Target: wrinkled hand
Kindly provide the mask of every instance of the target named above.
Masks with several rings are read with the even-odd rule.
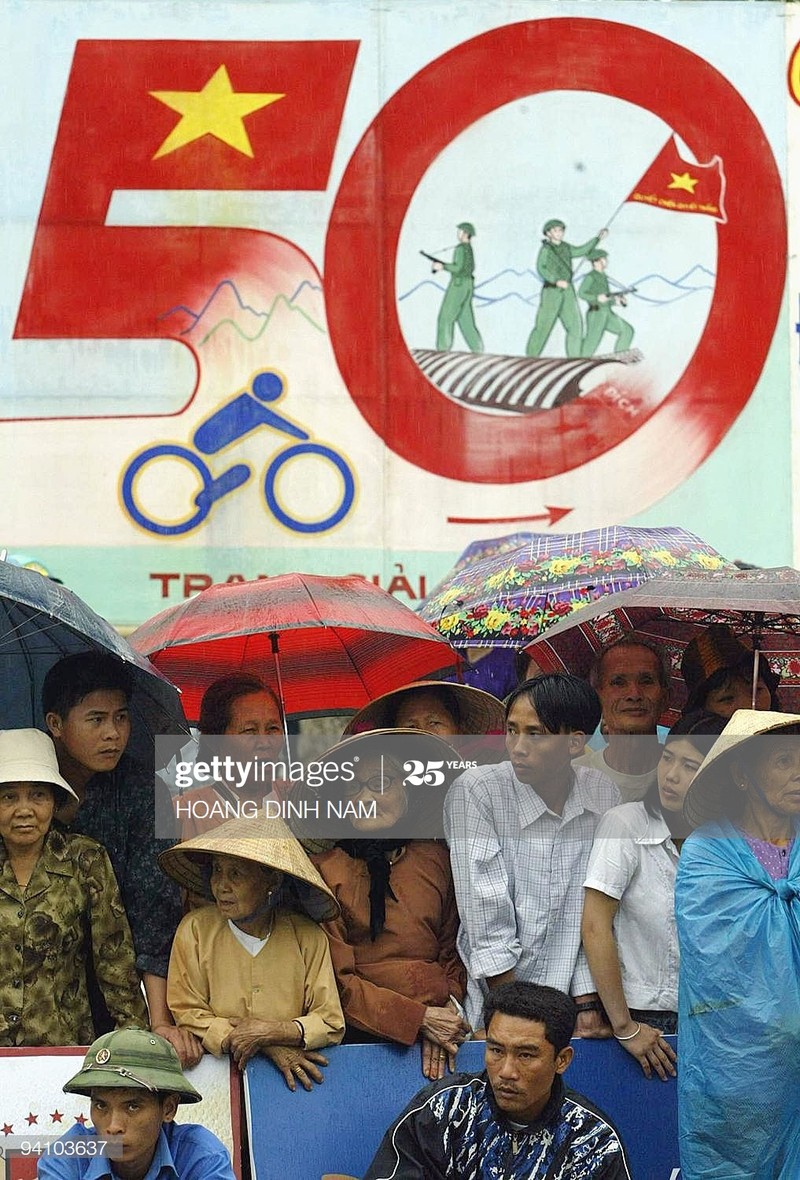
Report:
[[[288,1046],[272,1046],[262,1049],[264,1055],[271,1060],[282,1074],[289,1089],[295,1092],[297,1079],[306,1091],[312,1091],[312,1081],[321,1084],[325,1079],[317,1066],[327,1066],[328,1060],[321,1053]]]
[[[427,1007],[422,1023],[421,1028],[422,1035],[454,1056],[457,1051],[458,1047],[470,1030],[469,1026],[458,1014],[452,1006],[438,1007]]]
[[[448,1069],[453,1072],[455,1065],[455,1054],[446,1050],[423,1034],[420,1045],[422,1070],[423,1075],[431,1081],[438,1080],[445,1076]]]
[[[152,1031],[168,1041],[176,1049],[182,1069],[189,1068],[199,1063],[202,1058],[204,1050],[201,1041],[189,1030],[181,1029],[174,1025],[163,1024],[152,1028]]]
[[[240,1070],[244,1069],[249,1060],[270,1043],[264,1039],[269,1027],[265,1022],[252,1017],[242,1018],[231,1018],[230,1023],[234,1026],[231,1032],[222,1043],[222,1050],[230,1052]]]
[[[573,1036],[590,1039],[603,1039],[613,1036],[613,1031],[602,1012],[594,1011],[578,1012],[576,1027]]]
[[[661,1080],[665,1081],[676,1076],[675,1064],[677,1060],[675,1052],[659,1031],[651,1026],[641,1022],[639,1032],[630,1039],[618,1043],[639,1062],[646,1077],[650,1079],[654,1070]],[[630,1026],[621,1031],[620,1035],[627,1036],[634,1031],[636,1022],[631,1022]]]

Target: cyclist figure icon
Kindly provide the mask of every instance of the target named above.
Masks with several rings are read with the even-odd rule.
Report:
[[[214,455],[261,427],[267,427],[298,441],[279,449],[265,470],[263,491],[268,509],[279,523],[296,532],[319,533],[332,529],[347,516],[355,499],[355,478],[347,460],[330,446],[316,442],[307,431],[271,408],[285,393],[284,379],[276,371],[264,370],[254,376],[248,389],[234,396],[199,424],[191,438],[196,450],[174,443],[160,443],[148,447],[133,457],[123,475],[121,491],[124,506],[133,521],[147,531],[163,536],[182,535],[198,527],[208,516],[215,503],[244,485],[250,478],[253,469],[246,463],[236,463],[215,477],[201,455]],[[292,516],[279,501],[277,493],[278,477],[287,465],[299,457],[315,456],[331,465],[341,478],[341,495],[335,509],[319,519],[307,520]],[[193,509],[183,520],[163,523],[148,516],[137,500],[136,479],[151,462],[170,458],[187,463],[199,476],[203,487],[193,498]]]

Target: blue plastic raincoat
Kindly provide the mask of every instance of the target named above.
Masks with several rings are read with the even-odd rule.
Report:
[[[772,880],[736,829],[726,822],[704,826],[684,843],[676,881],[676,917],[681,950],[678,1067],[681,1180],[798,1180],[800,1176],[800,839],[795,839],[789,859],[788,880]]]

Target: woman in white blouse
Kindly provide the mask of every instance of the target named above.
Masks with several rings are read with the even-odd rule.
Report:
[[[675,1053],[663,1035],[677,1032],[679,951],[674,915],[674,887],[680,846],[689,829],[682,815],[683,801],[690,784],[725,721],[706,713],[694,713],[680,719],[667,736],[651,788],[641,802],[623,804],[606,812],[598,826],[587,870],[582,928],[583,944],[598,993],[618,1042],[638,1060],[648,1079],[654,1071],[663,1080],[675,1075]]]

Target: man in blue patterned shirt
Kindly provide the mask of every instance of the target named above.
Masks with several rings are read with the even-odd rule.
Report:
[[[487,1031],[484,1073],[456,1074],[431,1084],[418,1093],[387,1132],[363,1180],[552,1180],[632,1180],[620,1135],[604,1114],[587,1100],[564,1086],[562,1077],[574,1055],[569,1042],[578,1016],[573,1000],[558,989],[519,981],[500,985],[489,994],[483,1014]]]

